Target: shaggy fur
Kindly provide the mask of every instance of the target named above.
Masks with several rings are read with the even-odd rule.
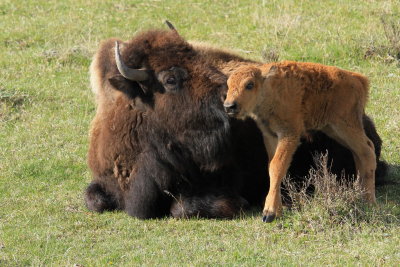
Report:
[[[267,156],[263,146],[263,138],[254,121],[241,121],[229,118],[223,110],[222,100],[226,91],[226,77],[240,63],[253,63],[228,52],[200,45],[190,45],[174,31],[149,31],[137,35],[128,42],[119,41],[123,60],[130,68],[145,68],[151,79],[140,83],[127,80],[118,72],[114,57],[115,38],[104,41],[95,55],[90,68],[92,90],[96,93],[97,110],[91,126],[91,131],[88,161],[94,179],[86,189],[85,202],[89,209],[98,212],[117,209],[139,218],[151,218],[171,215],[177,217],[195,216],[221,218],[230,218],[248,205],[260,204],[268,186],[266,168]],[[301,157],[301,167],[292,172],[307,173],[312,161],[305,161]],[[331,158],[347,160],[341,156],[349,157],[340,151]],[[167,82],[171,76],[177,81],[173,86]],[[313,154],[312,150],[306,150],[304,154]],[[376,134],[375,128],[369,129]]]
[[[288,62],[265,64],[259,67],[253,66],[246,66],[238,68],[228,79],[228,92],[224,105],[228,114],[240,119],[251,117],[256,121],[264,136],[264,141],[269,158],[269,166],[270,186],[263,211],[264,221],[271,221],[282,213],[281,182],[286,174],[300,141],[301,136],[305,136],[310,131],[320,130],[331,138],[347,147],[352,151],[357,171],[359,171],[361,188],[365,191],[365,199],[371,203],[375,203],[375,180],[376,160],[374,144],[365,134],[363,123],[364,109],[368,94],[368,82],[367,78],[357,73],[342,70],[335,67],[312,63]]]
[[[236,198],[240,199],[234,182],[235,178],[228,166],[232,161],[230,139],[230,122],[222,108],[221,95],[226,82],[226,77],[216,69],[209,66],[188,43],[171,31],[149,31],[122,45],[122,57],[129,67],[147,68],[152,77],[149,81],[138,83],[126,80],[118,73],[113,55],[115,38],[104,42],[95,56],[91,68],[91,82],[97,96],[98,110],[92,125],[88,162],[95,178],[86,191],[86,203],[89,209],[99,212],[113,208],[125,210],[128,214],[140,218],[149,218],[169,215],[171,205],[176,197],[196,195],[203,188],[209,187],[218,193],[213,193],[216,197],[205,196],[207,203],[226,201],[226,207]],[[166,82],[168,74],[178,80],[177,86],[172,87]],[[224,217],[234,212],[217,214],[210,212],[209,217]],[[188,75],[176,75],[183,72]],[[208,216],[203,212],[199,212],[203,216]]]

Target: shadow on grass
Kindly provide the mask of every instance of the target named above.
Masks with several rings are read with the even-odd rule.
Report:
[[[400,204],[400,165],[389,165],[388,173],[384,184],[378,187],[377,188],[377,193],[378,201],[396,204]]]

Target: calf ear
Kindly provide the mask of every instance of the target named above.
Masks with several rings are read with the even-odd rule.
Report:
[[[266,80],[270,79],[271,78],[278,74],[278,68],[275,66],[271,66],[269,70],[265,72],[262,73],[263,78]]]

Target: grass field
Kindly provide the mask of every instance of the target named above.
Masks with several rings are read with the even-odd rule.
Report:
[[[286,265],[293,266],[325,265],[400,266],[400,7],[398,0],[323,0],[319,1],[289,0],[254,1],[250,0],[193,1],[153,0],[140,1],[116,0],[110,1],[74,0],[66,1],[0,0],[0,266],[124,266],[140,265],[179,266],[183,265],[236,266]],[[274,58],[318,62],[360,72],[368,76],[371,81],[370,100],[366,111],[374,120],[383,141],[383,157],[390,165],[389,184],[377,189],[378,206],[355,223],[336,223],[328,218],[320,220],[324,210],[307,210],[308,217],[298,211],[286,212],[283,218],[270,224],[261,223],[259,209],[233,220],[180,220],[168,219],[141,221],[120,213],[95,214],[87,211],[83,203],[83,191],[91,178],[86,162],[89,124],[95,113],[94,99],[89,87],[88,69],[91,57],[102,39],[117,37],[127,40],[140,30],[151,28],[167,28],[161,23],[168,18],[186,39],[207,41],[218,46],[234,49],[243,56],[260,60]]]

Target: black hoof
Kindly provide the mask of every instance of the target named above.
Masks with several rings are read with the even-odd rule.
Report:
[[[272,222],[275,218],[276,216],[276,215],[272,213],[268,213],[268,214],[263,216],[262,221],[268,223]]]

